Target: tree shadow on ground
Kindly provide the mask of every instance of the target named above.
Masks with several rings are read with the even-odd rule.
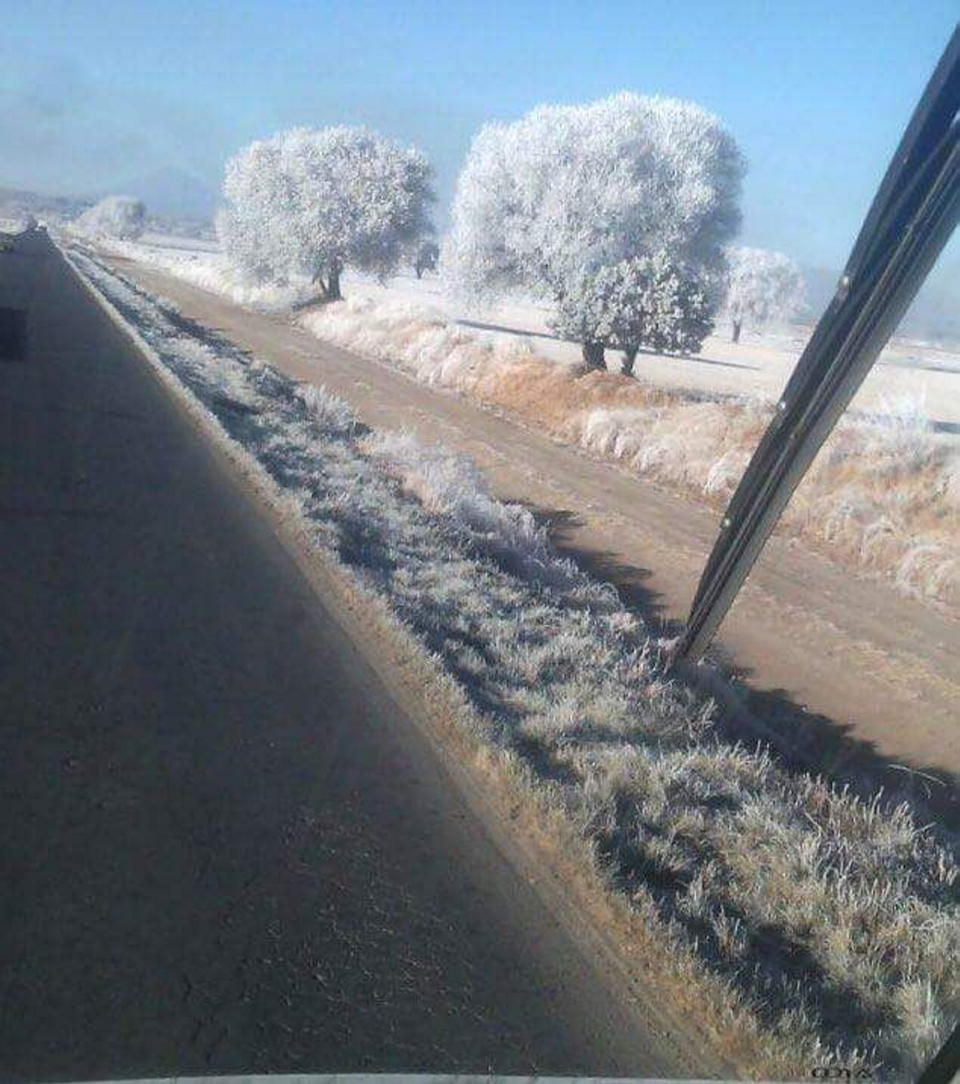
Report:
[[[200,322],[184,315],[171,306],[161,303],[164,316],[174,327],[182,335],[198,340],[220,354],[228,354],[231,358],[248,364],[254,360],[253,352],[240,346],[221,329]]]
[[[479,330],[504,333],[525,337],[544,339],[560,342],[566,342],[577,347],[581,344],[552,333],[520,328],[499,324],[466,319],[459,319],[455,322],[461,326]],[[663,357],[701,364],[753,371],[761,371],[760,366],[708,358],[700,356],[678,354],[674,352],[646,350],[641,349],[638,353],[638,358],[645,356]]]
[[[760,742],[770,747],[785,770],[813,773],[850,790],[869,802],[881,788],[888,802],[908,801],[919,823],[934,823],[951,833],[960,833],[960,777],[933,765],[886,756],[874,742],[855,736],[852,723],[809,711],[782,688],[762,688],[750,682],[755,673],[724,647],[722,634],[703,664],[697,666],[679,665],[675,672],[680,679],[716,700],[720,733],[728,740],[750,745]],[[652,570],[625,562],[609,551],[597,551],[576,545],[572,531],[583,523],[575,511],[526,505],[539,524],[545,526],[556,550],[590,575],[613,584],[625,606],[642,618],[653,637],[671,639],[682,632],[683,622],[668,614],[663,597],[648,586]]]

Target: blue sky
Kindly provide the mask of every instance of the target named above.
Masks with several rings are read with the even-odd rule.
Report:
[[[516,117],[540,102],[578,102],[624,89],[690,98],[722,116],[750,162],[744,197],[744,241],[783,249],[809,265],[840,265],[896,141],[957,19],[957,0],[880,0],[666,3],[469,0],[323,3],[285,0],[153,0],[4,0],[0,46],[0,183],[54,192],[106,190],[161,166],[179,166],[217,187],[223,159],[244,142],[293,124],[364,123],[422,147],[436,164],[440,201],[447,202],[470,137],[485,120]]]

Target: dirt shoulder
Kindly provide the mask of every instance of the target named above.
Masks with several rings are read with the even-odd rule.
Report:
[[[960,673],[960,622],[938,608],[900,596],[883,583],[855,577],[795,545],[774,539],[722,631],[716,655],[740,680],[719,689],[737,728],[771,737],[805,763],[841,775],[866,767],[892,790],[907,784],[919,794],[936,800],[946,815],[956,812],[960,763]],[[422,386],[388,367],[321,342],[286,319],[250,312],[159,272],[119,259],[116,266],[152,291],[170,298],[185,316],[226,337],[295,378],[320,384],[349,401],[367,423],[380,427],[410,429],[425,441],[440,441],[473,457],[500,499],[525,502],[549,523],[557,547],[614,584],[667,631],[683,618],[716,528],[716,514],[607,463],[602,463],[467,400]]]

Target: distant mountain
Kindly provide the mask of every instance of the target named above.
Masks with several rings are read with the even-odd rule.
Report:
[[[133,196],[142,200],[146,206],[148,216],[179,220],[185,219],[200,222],[209,222],[213,218],[218,200],[216,193],[193,175],[174,167],[165,167],[145,175],[128,180],[112,189],[110,193],[115,193]]]
[[[87,198],[67,196],[54,196],[17,188],[0,187],[0,217],[14,219],[24,218],[28,213],[51,222],[58,222],[75,218],[90,206],[93,201]]]

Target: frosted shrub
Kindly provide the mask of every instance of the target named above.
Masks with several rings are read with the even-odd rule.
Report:
[[[325,387],[308,384],[302,384],[297,388],[296,395],[305,406],[310,415],[331,431],[340,432],[351,432],[357,424],[355,415],[347,403],[328,392]]]
[[[726,254],[729,266],[725,307],[732,324],[732,341],[738,343],[744,321],[758,330],[772,320],[786,320],[802,309],[805,286],[799,268],[790,258],[779,252],[749,247],[731,247]]]
[[[82,214],[75,222],[75,228],[89,236],[96,238],[101,237],[122,240],[135,240],[143,233],[145,222],[145,207],[142,201],[126,196],[115,195],[106,197]]]
[[[584,343],[588,353],[609,346],[623,350],[622,373],[630,376],[640,346],[658,352],[696,353],[712,329],[713,304],[710,283],[695,268],[680,264],[661,250],[650,257],[637,257],[581,274],[559,301],[550,325],[560,336]]]

